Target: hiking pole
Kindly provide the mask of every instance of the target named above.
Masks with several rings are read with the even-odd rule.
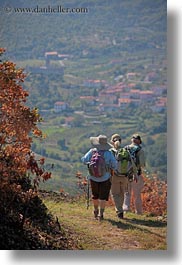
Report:
[[[89,193],[90,188],[88,176],[87,177],[87,211],[89,207],[90,195],[90,191]]]

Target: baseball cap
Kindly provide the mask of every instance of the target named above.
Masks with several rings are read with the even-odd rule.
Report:
[[[142,142],[141,138],[139,134],[134,134],[132,137],[132,139],[138,139],[140,142],[141,144]]]

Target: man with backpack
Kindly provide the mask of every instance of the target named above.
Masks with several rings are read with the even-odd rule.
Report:
[[[136,165],[137,170],[137,174],[135,174],[135,180],[131,182],[128,182],[127,189],[124,196],[124,200],[123,207],[124,211],[130,211],[130,207],[131,195],[133,191],[134,204],[136,214],[142,214],[143,212],[142,205],[141,192],[144,185],[143,176],[142,177],[142,172],[145,167],[145,157],[144,152],[141,145],[143,143],[139,134],[134,134],[131,139],[131,144],[124,147],[128,150]]]
[[[111,170],[117,170],[117,162],[114,156],[110,150],[111,146],[107,141],[107,137],[104,135],[100,135],[97,137],[90,137],[90,141],[93,147],[80,159],[85,164],[87,164],[89,173],[88,177],[88,181],[90,181],[91,187],[92,195],[94,210],[94,217],[102,221],[105,208],[106,201],[108,201],[111,185],[110,176],[111,178]]]
[[[111,136],[111,140],[110,141],[113,146],[111,150],[113,153],[118,162],[118,166],[117,171],[116,170],[112,176],[111,194],[113,199],[114,200],[116,213],[119,219],[123,219],[123,210],[124,194],[126,190],[128,181],[128,175],[130,167],[130,156],[128,152],[128,151],[121,147],[121,138],[119,134],[115,134]]]

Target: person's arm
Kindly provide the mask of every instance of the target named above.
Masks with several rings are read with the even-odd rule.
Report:
[[[110,168],[114,170],[115,171],[117,171],[117,168],[118,162],[112,152],[110,152]]]
[[[90,161],[92,154],[92,149],[90,149],[81,159],[81,160],[84,164],[88,164]]]

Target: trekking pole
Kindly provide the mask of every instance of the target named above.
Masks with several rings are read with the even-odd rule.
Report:
[[[89,208],[90,194],[89,189],[90,191],[90,188],[88,176],[87,177],[87,211]]]

